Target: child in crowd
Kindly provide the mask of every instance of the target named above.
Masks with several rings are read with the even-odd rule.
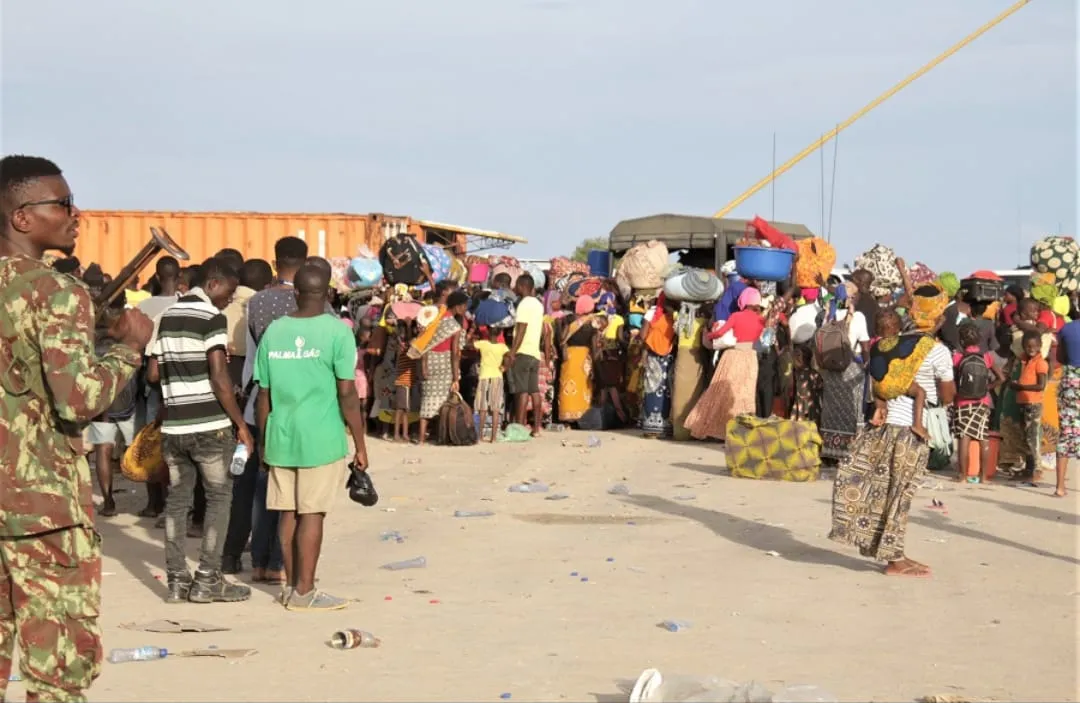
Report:
[[[490,415],[492,424],[490,442],[494,444],[501,429],[505,395],[503,379],[509,364],[509,348],[506,344],[502,333],[485,326],[477,329],[477,338],[473,345],[480,355],[479,383],[477,387],[475,409],[480,421],[479,433],[482,441],[488,415]]]
[[[926,402],[926,391],[914,381],[904,395],[913,399],[913,420],[911,429],[914,434],[924,440],[929,440],[929,435],[923,422],[923,418]],[[896,311],[890,309],[881,311],[877,317],[876,329],[881,339],[900,336],[903,326],[903,322],[900,316]],[[870,424],[874,426],[880,426],[886,423],[887,415],[887,400],[875,395],[874,400],[874,412]]]
[[[370,391],[370,376],[368,367],[369,363],[367,351],[373,332],[373,321],[368,317],[363,317],[354,322],[354,327],[357,351],[357,360],[355,370],[355,383],[358,395],[363,405],[365,418],[369,409]]]
[[[1025,458],[1025,468],[1021,477],[1032,482],[1038,479],[1036,467],[1040,454],[1043,393],[1050,372],[1049,365],[1042,352],[1043,343],[1042,334],[1036,330],[1024,331],[1021,341],[1022,354],[1018,357],[1013,356],[1006,370],[1006,376],[1010,377],[1017,364],[1020,368],[1018,379],[1010,382],[1010,386],[1016,393],[1016,402],[1020,409],[1023,421],[1023,429],[1026,445],[1024,450]],[[1022,305],[1021,314],[1024,310]]]
[[[991,413],[991,392],[1005,382],[1005,375],[995,366],[993,356],[982,348],[982,333],[977,323],[969,320],[959,326],[958,339],[962,350],[952,354],[957,388],[955,431],[959,441],[958,458],[958,481],[973,483],[987,482],[991,459],[988,433]],[[978,444],[980,476],[967,476],[970,447],[972,440]]]
[[[416,325],[414,320],[402,320],[397,322],[396,333],[396,342],[397,348],[394,405],[394,441],[400,443],[408,442],[409,436],[409,415],[413,391],[418,375],[418,365],[416,360],[409,357],[408,353],[409,347],[415,335]]]

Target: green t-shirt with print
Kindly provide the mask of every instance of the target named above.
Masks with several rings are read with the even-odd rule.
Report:
[[[326,314],[311,318],[284,317],[272,322],[259,341],[254,378],[261,388],[270,388],[271,411],[267,421],[264,462],[275,467],[306,468],[330,464],[345,457],[348,450],[344,424],[337,397],[337,380],[354,380],[357,351],[352,331],[339,318]]]

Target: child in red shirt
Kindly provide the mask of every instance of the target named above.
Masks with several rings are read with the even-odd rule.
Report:
[[[987,482],[990,460],[990,446],[988,435],[991,411],[990,392],[1005,382],[1005,376],[994,364],[991,354],[981,353],[979,328],[974,322],[968,321],[959,326],[958,336],[963,352],[954,352],[953,359],[957,389],[955,430],[959,440],[958,463],[958,481],[973,483]],[[977,442],[980,460],[980,476],[967,476],[970,447],[972,441]]]

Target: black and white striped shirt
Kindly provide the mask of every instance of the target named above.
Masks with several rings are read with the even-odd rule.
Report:
[[[159,321],[157,337],[151,350],[159,365],[162,394],[167,410],[161,433],[171,435],[184,435],[230,428],[231,422],[214,394],[210,379],[209,353],[215,349],[225,350],[228,342],[227,322],[223,313],[211,303],[203,290],[195,288],[162,313]]]

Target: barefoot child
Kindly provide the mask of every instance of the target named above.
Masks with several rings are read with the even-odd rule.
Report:
[[[407,442],[409,437],[409,415],[411,404],[413,388],[418,374],[417,361],[409,357],[407,352],[412,341],[415,322],[402,320],[397,323],[397,337],[395,341],[398,347],[397,356],[397,375],[394,382],[395,389],[394,404],[394,441],[400,443]]]
[[[505,394],[503,379],[508,366],[508,358],[509,348],[505,343],[502,332],[483,325],[477,331],[478,338],[473,345],[480,355],[480,368],[475,407],[480,420],[479,435],[482,441],[488,415],[490,415],[492,426],[490,442],[494,444],[501,428]]]
[[[1005,377],[1001,370],[995,367],[992,356],[988,353],[983,353],[980,344],[980,330],[977,324],[969,320],[960,325],[958,332],[958,340],[963,351],[953,353],[954,376],[957,384],[955,429],[959,442],[958,460],[959,466],[957,480],[974,484],[987,481],[990,468],[990,445],[988,437],[991,409],[990,392],[1005,382]],[[972,441],[977,442],[980,460],[980,476],[967,476],[970,447]]]
[[[926,402],[926,393],[924,389],[913,381],[904,394],[914,400],[912,432],[924,440],[930,439],[923,423],[923,415]],[[876,330],[882,338],[898,337],[901,331],[902,323],[899,314],[892,310],[885,310],[878,315]],[[874,400],[874,412],[869,424],[876,427],[884,424],[887,414],[887,399],[875,393]]]

